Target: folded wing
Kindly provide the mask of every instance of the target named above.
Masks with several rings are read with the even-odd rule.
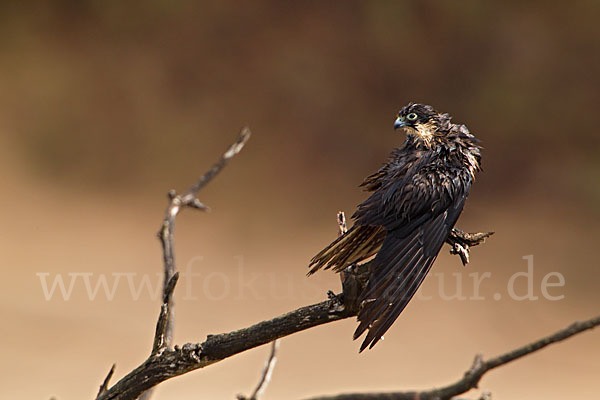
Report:
[[[422,157],[403,176],[390,179],[388,184],[380,186],[358,209],[354,216],[357,224],[371,226],[383,226],[387,232],[381,247],[371,265],[371,274],[367,287],[361,296],[361,307],[358,314],[359,325],[354,334],[355,339],[368,330],[360,350],[374,346],[397,318],[414,295],[430,269],[446,239],[461,213],[472,182],[472,176],[465,170],[436,165],[432,158]]]

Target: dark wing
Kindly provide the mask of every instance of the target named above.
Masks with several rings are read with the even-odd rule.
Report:
[[[376,172],[366,177],[360,185],[366,191],[376,191],[385,185],[386,181],[388,181],[391,175],[405,174],[410,165],[414,162],[414,159],[417,155],[417,153],[410,153],[406,151],[406,144],[405,146],[393,149],[386,163]]]
[[[364,226],[354,225],[351,229],[313,257],[309,265],[310,270],[307,275],[311,275],[321,268],[328,269],[332,267],[337,272],[341,271],[353,263],[364,261],[378,252],[386,236],[386,231],[382,227],[372,226]]]
[[[356,224],[347,232],[341,236],[313,257],[310,262],[308,275],[311,275],[321,268],[326,269],[332,268],[337,272],[341,271],[352,264],[363,261],[371,257],[377,253],[381,247],[386,235],[386,231],[382,226],[364,225]],[[365,188],[366,191],[375,191],[383,185],[391,165],[387,163],[376,172],[366,177],[360,186]]]
[[[389,164],[386,164],[376,172],[366,177],[360,185],[360,187],[364,187],[364,190],[369,191],[374,191],[379,188],[380,188],[384,181],[389,169]]]
[[[407,305],[429,271],[442,246],[460,214],[469,191],[472,178],[467,171],[457,168],[446,168],[442,165],[432,166],[425,159],[415,164],[406,178],[395,180],[377,190],[371,197],[360,206],[355,216],[360,224],[369,222],[386,227],[387,233],[381,248],[372,263],[371,274],[367,287],[361,296],[362,305],[358,315],[359,324],[354,335],[355,339],[368,330],[367,335],[361,346],[360,351],[364,350],[367,346],[371,348],[377,343]]]

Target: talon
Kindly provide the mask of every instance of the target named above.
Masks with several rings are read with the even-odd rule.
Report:
[[[469,254],[469,246],[467,245],[463,246],[456,242],[450,252],[451,254],[460,256],[463,266],[465,266],[469,263],[470,259]]]

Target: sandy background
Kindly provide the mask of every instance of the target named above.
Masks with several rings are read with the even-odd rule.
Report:
[[[325,393],[430,388],[460,378],[478,351],[490,357],[598,313],[600,278],[596,253],[599,234],[600,167],[597,110],[600,99],[600,31],[597,26],[598,2],[532,2],[527,5],[493,5],[481,2],[254,2],[252,6],[226,1],[211,4],[153,1],[141,5],[87,1],[42,2],[0,6],[0,206],[2,222],[0,246],[4,276],[0,284],[1,398],[68,399],[92,398],[111,364],[117,362],[117,379],[141,362],[149,352],[160,302],[145,291],[134,297],[128,279],[137,287],[145,275],[155,287],[162,263],[156,236],[170,188],[184,189],[217,158],[246,123],[254,132],[246,149],[200,196],[214,211],[206,215],[187,211],[179,216],[176,237],[178,267],[186,273],[177,290],[176,342],[201,341],[208,334],[236,329],[322,299],[328,289],[339,290],[338,277],[326,271],[308,279],[304,276],[308,259],[336,236],[335,213],[340,209],[350,213],[365,196],[357,187],[363,177],[377,169],[392,148],[404,140],[392,127],[396,111],[410,100],[429,103],[463,121],[484,142],[484,172],[479,177],[458,225],[465,230],[496,230],[493,240],[472,251],[472,262],[466,269],[444,249],[420,292],[424,298],[414,300],[379,345],[361,355],[351,337],[356,322],[349,320],[330,324],[283,339],[279,361],[264,399],[290,399]],[[488,374],[480,385],[499,399],[535,399],[594,398],[598,392],[600,337],[592,331]],[[268,350],[265,346],[160,385],[156,399],[229,399],[253,389]],[[508,295],[508,282],[515,273],[527,271],[527,255],[533,255],[533,295],[539,299],[518,301]],[[46,297],[42,281],[52,282],[57,276],[75,284],[67,300],[57,291]],[[101,276],[111,284],[120,279],[110,300],[102,288],[92,301],[84,284],[86,276],[94,287]],[[545,274],[559,272],[566,284],[549,288],[549,295],[565,297],[552,301],[542,295],[541,286]],[[471,274],[488,274],[475,301]],[[456,292],[458,278],[466,300],[444,298]],[[516,279],[516,293],[527,292],[525,279]]]

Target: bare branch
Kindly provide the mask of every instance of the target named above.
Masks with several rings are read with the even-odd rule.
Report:
[[[269,358],[266,362],[261,379],[251,397],[251,400],[255,400],[259,398],[262,394],[268,385],[270,381],[277,359],[276,355],[280,344],[280,339],[276,339],[278,340],[273,341]]]
[[[470,390],[476,388],[480,380],[486,372],[537,351],[551,344],[562,341],[570,337],[600,325],[600,315],[588,320],[577,322],[548,336],[521,347],[485,361],[482,359],[481,355],[476,356],[472,366],[458,381],[444,387],[425,391],[396,392],[380,393],[363,393],[343,394],[331,396],[322,396],[311,398],[310,400],[431,400],[449,400]]]
[[[238,138],[209,170],[201,176],[199,180],[186,191],[183,195],[179,195],[173,190],[169,191],[168,196],[170,201],[165,213],[165,217],[161,228],[158,234],[163,248],[164,273],[163,296],[166,299],[168,290],[167,286],[175,272],[175,263],[173,239],[175,219],[182,208],[189,207],[205,211],[209,208],[196,198],[199,191],[205,186],[223,169],[230,159],[241,151],[251,134],[250,129],[244,126]],[[168,305],[169,312],[164,338],[164,343],[166,347],[171,345],[174,320],[173,319],[173,303],[171,298],[169,298]]]
[[[155,336],[151,353],[151,358],[170,348],[173,334],[174,318],[174,312],[173,293],[178,277],[175,266],[174,243],[174,230],[176,218],[182,208],[188,207],[208,212],[209,208],[196,197],[199,191],[215,177],[233,157],[241,151],[251,135],[250,129],[244,126],[237,139],[211,168],[193,185],[182,195],[178,195],[175,190],[171,190],[167,193],[169,201],[161,227],[157,235],[161,242],[163,253],[164,274],[163,285],[163,302],[157,323]],[[108,380],[112,375],[113,369],[100,389],[97,398],[101,398],[107,391]],[[153,392],[149,390],[142,394],[141,400],[148,400]]]
[[[193,185],[188,189],[182,197],[184,203],[189,205],[189,203],[193,202],[195,197],[199,191],[215,177],[226,165],[230,160],[242,150],[251,135],[251,130],[247,127],[243,127],[238,138],[228,149],[216,163]]]
[[[247,127],[243,127],[237,139],[227,150],[215,164],[199,178],[197,182],[190,187],[183,195],[178,195],[175,190],[171,190],[167,193],[170,201],[167,207],[161,228],[158,234],[163,250],[164,275],[163,286],[163,298],[167,293],[167,284],[175,273],[174,236],[174,232],[175,220],[181,209],[187,207],[207,211],[209,208],[196,198],[199,191],[205,186],[226,166],[230,159],[241,151],[251,135],[251,130]],[[169,311],[167,322],[165,326],[164,345],[168,347],[171,345],[172,339],[174,320],[174,305],[171,297],[167,308]]]
[[[202,368],[242,352],[268,343],[285,336],[320,325],[354,316],[355,312],[341,306],[341,294],[333,298],[313,305],[303,307],[270,320],[260,322],[250,327],[227,333],[215,335],[209,335],[203,343],[188,343],[181,347],[176,346],[172,349],[168,348],[150,357],[99,397],[98,400],[118,399],[123,400],[135,399],[145,391],[166,380],[194,370]]]

